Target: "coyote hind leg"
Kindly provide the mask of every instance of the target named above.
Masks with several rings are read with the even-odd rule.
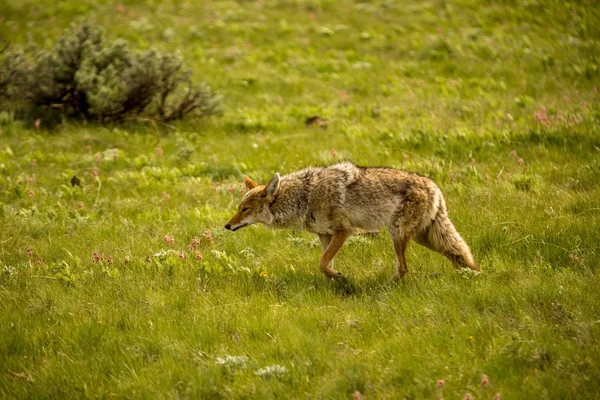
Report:
[[[393,275],[388,281],[388,283],[391,283],[406,275],[408,269],[406,259],[406,252],[410,239],[410,235],[401,232],[396,228],[390,228],[389,231],[391,237],[395,252],[397,261],[396,262],[396,269]]]

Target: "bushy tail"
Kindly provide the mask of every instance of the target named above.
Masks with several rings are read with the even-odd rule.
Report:
[[[473,257],[470,248],[458,232],[448,216],[444,199],[440,196],[436,214],[430,225],[426,227],[418,234],[413,238],[420,244],[444,255],[451,261],[454,267],[458,269],[467,268],[477,271],[480,271]]]

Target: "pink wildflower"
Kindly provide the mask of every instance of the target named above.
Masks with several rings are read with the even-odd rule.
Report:
[[[169,200],[171,197],[168,193],[164,192],[162,192],[162,196],[165,200]]]
[[[230,184],[228,191],[233,194],[235,191],[235,186],[234,184]]]
[[[33,248],[31,247],[27,249],[27,253],[29,258],[32,258],[33,256]]]
[[[481,378],[481,385],[485,387],[489,386],[489,380],[487,375],[483,374]]]
[[[111,256],[109,256],[108,260],[107,258],[107,263],[110,265],[114,264],[113,263],[113,257]]]
[[[170,245],[174,244],[175,240],[175,239],[172,235],[166,234],[168,235],[165,235],[164,239],[167,244]]]
[[[211,241],[212,241],[212,236],[210,230],[205,230],[203,234],[203,236],[204,236],[206,240]]]
[[[439,379],[437,382],[436,387],[439,388],[443,388],[445,385],[445,381],[443,379]]]
[[[518,163],[520,166],[524,166],[524,162],[523,158],[518,158]]]
[[[546,127],[550,126],[551,123],[548,111],[545,107],[543,107],[535,113],[535,117],[536,121],[537,124]]]
[[[39,129],[41,126],[41,119],[36,119],[34,124],[36,129]]]
[[[179,251],[178,254],[179,258],[186,259],[187,255],[184,251]]]
[[[466,393],[463,398],[463,400],[472,400],[472,395],[470,393]]]
[[[34,190],[29,190],[28,194],[30,198],[32,198],[36,195],[35,194]]]
[[[99,169],[98,167],[94,167],[92,171],[92,175],[95,177],[97,177],[99,174]]]
[[[578,115],[576,114],[572,114],[569,119],[569,123],[573,125],[578,124],[580,121],[580,119]]]
[[[162,157],[164,153],[162,148],[161,147],[157,147],[156,152],[157,150],[157,157]]]
[[[333,158],[337,157],[337,151],[335,149],[331,149],[331,155]]]
[[[512,150],[514,151],[511,151],[510,156],[515,159],[517,158],[517,154],[516,150]]]
[[[195,257],[197,261],[201,261],[203,257],[200,251],[199,250],[195,252]]]

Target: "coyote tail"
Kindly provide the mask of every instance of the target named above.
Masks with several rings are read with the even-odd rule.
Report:
[[[427,227],[415,238],[417,242],[433,250],[442,254],[448,258],[456,269],[468,268],[476,271],[480,271],[467,244],[458,232],[449,218],[445,202],[441,194],[438,198],[437,211],[434,218],[428,227]]]

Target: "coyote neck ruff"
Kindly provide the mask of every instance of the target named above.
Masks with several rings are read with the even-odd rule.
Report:
[[[259,185],[246,176],[245,183],[248,190],[241,202],[237,212],[224,228],[234,231],[259,222],[273,228],[305,230],[319,235],[323,251],[319,266],[328,279],[342,275],[333,269],[333,258],[349,236],[356,233],[378,231],[384,227],[388,228],[397,258],[396,270],[391,280],[404,276],[407,271],[405,255],[408,243],[412,239],[418,243],[447,257],[457,269],[468,268],[478,270],[468,246],[449,219],[444,198],[438,186],[430,179],[416,174],[389,168],[374,168],[362,167],[346,162],[324,167],[311,167],[280,177],[278,173],[265,185]]]

